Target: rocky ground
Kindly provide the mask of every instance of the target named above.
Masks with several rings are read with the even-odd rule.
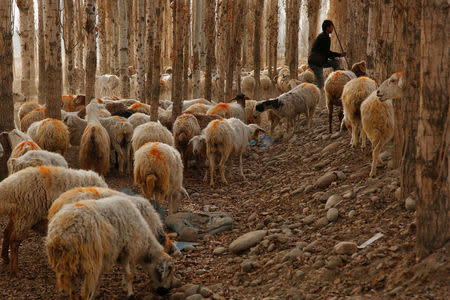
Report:
[[[231,230],[195,239],[199,245],[185,249],[177,259],[177,270],[182,284],[169,295],[169,299],[290,299],[450,299],[450,243],[423,261],[417,261],[414,255],[415,230],[413,201],[401,202],[395,197],[399,185],[398,172],[389,168],[390,148],[389,144],[382,155],[387,164],[378,169],[378,177],[368,179],[371,159],[370,147],[364,151],[349,148],[349,132],[328,134],[326,109],[321,107],[316,114],[310,129],[300,126],[293,138],[276,142],[270,149],[253,147],[244,161],[245,182],[238,176],[238,161],[233,159],[233,167],[227,169],[228,186],[218,183],[214,189],[202,182],[204,172],[188,169],[185,174],[185,186],[192,198],[182,204],[182,210],[197,212],[211,211],[228,213],[234,220]],[[19,257],[20,277],[10,278],[6,266],[0,263],[0,299],[48,299],[61,298],[56,288],[54,274],[48,265],[41,237],[33,233],[21,246]],[[103,275],[98,299],[124,299],[126,295],[121,286],[121,271],[116,268]],[[134,185],[131,177],[123,177],[114,170],[106,178],[110,186],[117,189],[127,187],[138,194],[140,189]],[[149,293],[149,278],[139,270],[134,286],[137,299],[154,299]],[[77,167],[77,148],[72,148],[68,156],[70,166]],[[382,237],[362,249],[357,247],[377,234],[381,233]],[[0,226],[5,227],[6,219],[0,216]],[[175,240],[179,240],[176,234],[172,234]],[[339,127],[336,120],[334,128]]]

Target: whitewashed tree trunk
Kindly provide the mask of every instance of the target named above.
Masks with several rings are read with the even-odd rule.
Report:
[[[75,17],[76,45],[75,60],[76,68],[82,72],[76,74],[77,76],[76,80],[79,81],[78,87],[78,91],[82,93],[85,91],[85,75],[84,77],[85,70],[84,66],[85,48],[85,40],[84,23],[85,15],[84,11],[85,7],[82,0],[76,0],[76,19]]]
[[[45,41],[46,61],[46,66],[45,71],[47,84],[46,111],[46,116],[52,118],[61,119],[61,107],[62,85],[61,49],[60,24],[61,24],[60,17],[60,0],[46,0],[46,22],[45,29],[46,37]]]
[[[255,26],[254,41],[253,48],[254,68],[254,72],[255,86],[253,99],[258,101],[261,100],[261,94],[260,73],[261,65],[260,46],[261,34],[260,30],[261,26],[260,27],[261,21],[262,9],[260,5],[256,5],[254,10]]]
[[[87,48],[86,55],[85,78],[86,88],[85,92],[86,98],[86,104],[90,103],[91,99],[95,96],[95,77],[97,62],[96,54],[97,50],[96,41],[95,18],[95,0],[88,0],[85,2],[86,10],[86,21],[85,25],[86,37],[86,44]]]
[[[127,9],[126,0],[118,0],[119,24],[119,53],[120,75],[121,97],[128,98],[130,94],[130,85],[128,68],[129,64],[128,57],[128,32]]]
[[[183,78],[182,99],[190,99],[189,82],[190,81],[188,76],[189,68],[190,56],[191,58],[190,51],[190,40],[191,36],[190,23],[190,0],[184,0],[183,15],[183,21],[184,25],[183,26]]]
[[[308,43],[308,49],[311,50],[312,46],[313,43],[317,35],[317,30],[318,24],[321,5],[321,1],[313,0],[308,0],[307,7],[308,22],[309,26]]]

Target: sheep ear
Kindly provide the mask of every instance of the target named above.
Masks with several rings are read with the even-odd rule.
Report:
[[[398,85],[401,89],[403,89],[405,84],[404,76],[400,76],[399,78]]]

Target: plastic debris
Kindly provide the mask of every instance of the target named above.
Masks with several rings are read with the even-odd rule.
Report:
[[[376,234],[371,238],[362,244],[356,247],[359,249],[362,249],[366,247],[383,236],[383,234],[379,232],[379,233]]]
[[[199,243],[191,242],[182,242],[184,241],[176,242],[174,240],[174,243],[179,250],[181,251],[187,247],[185,246],[191,246],[195,247],[195,246],[199,245]]]
[[[265,136],[260,138],[256,141],[254,140],[250,141],[250,146],[257,146],[261,148],[266,148],[270,149],[270,148],[274,143],[274,141],[272,137],[268,136]]]

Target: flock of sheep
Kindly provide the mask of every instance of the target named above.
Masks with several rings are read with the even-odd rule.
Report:
[[[286,68],[279,68],[276,86],[281,93],[277,98],[256,102],[241,94],[228,103],[216,103],[201,99],[183,101],[183,113],[171,124],[171,102],[166,100],[160,101],[158,122],[150,121],[150,106],[133,99],[95,98],[87,103],[83,95],[63,95],[62,100],[62,121],[46,118],[46,108],[32,102],[26,102],[20,107],[18,115],[20,128],[6,133],[12,151],[8,162],[9,176],[0,183],[0,214],[9,217],[3,236],[1,259],[10,266],[11,275],[18,274],[18,251],[20,244],[32,229],[46,234],[45,243],[50,266],[56,272],[58,288],[72,296],[77,277],[82,279],[81,293],[82,299],[93,299],[101,272],[107,271],[116,263],[123,266],[128,297],[133,295],[132,282],[136,264],[140,264],[152,279],[152,290],[160,295],[167,294],[176,281],[172,255],[180,253],[164,232],[162,221],[148,200],[154,199],[161,203],[168,203],[169,214],[175,213],[182,198],[190,198],[183,184],[183,169],[194,163],[200,169],[205,169],[205,182],[210,176],[210,186],[214,186],[215,167],[217,163],[222,183],[226,184],[225,165],[231,156],[239,157],[239,174],[245,179],[242,166],[243,155],[249,147],[249,142],[265,131],[261,127],[262,113],[266,114],[271,134],[278,125],[285,123],[287,136],[293,135],[300,114],[304,114],[308,128],[316,108],[323,94],[313,83],[306,82],[313,72],[302,67],[299,71],[299,80],[288,80]],[[341,128],[346,127],[352,131],[351,147],[357,146],[359,131],[364,148],[366,134],[373,145],[373,160],[370,175],[374,177],[381,147],[393,136],[393,114],[392,99],[401,98],[404,81],[402,73],[395,73],[378,88],[375,81],[365,76],[365,62],[353,65],[352,71],[335,71],[328,75],[324,89],[329,116],[329,129],[331,133],[333,106],[342,106],[339,115]],[[120,174],[129,175],[133,172],[135,183],[141,187],[144,197],[128,195],[108,188],[103,178],[109,172],[111,158],[115,158]],[[69,145],[79,146],[79,160],[82,170],[70,169],[64,157]]]

